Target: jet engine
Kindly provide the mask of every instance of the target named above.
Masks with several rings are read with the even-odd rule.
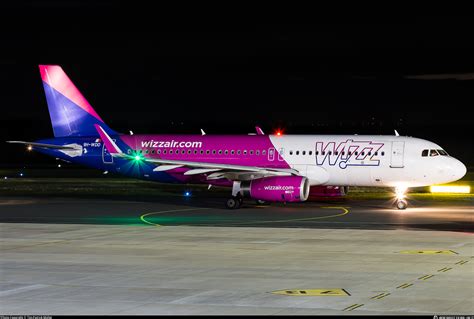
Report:
[[[252,198],[257,200],[273,202],[302,202],[307,200],[309,195],[310,187],[308,178],[300,176],[274,176],[272,177],[268,177],[257,179],[250,181],[242,181],[240,185],[240,191],[241,195]]]

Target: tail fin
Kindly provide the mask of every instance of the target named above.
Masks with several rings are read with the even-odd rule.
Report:
[[[94,125],[99,125],[111,135],[117,134],[107,126],[72,82],[60,66],[54,65],[41,65],[39,66],[51,120],[55,137],[82,136],[97,136],[98,134]]]

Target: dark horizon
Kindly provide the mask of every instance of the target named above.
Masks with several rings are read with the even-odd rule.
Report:
[[[414,136],[434,141],[469,166],[474,166],[471,110],[474,104],[474,44],[470,41],[474,20],[468,17],[419,17],[381,22],[322,21],[314,25],[312,21],[296,24],[272,24],[261,21],[236,24],[231,22],[216,25],[190,20],[186,23],[161,19],[159,24],[149,21],[134,23],[126,19],[127,6],[105,2],[56,7],[45,1],[8,11],[11,19],[24,18],[43,27],[2,28],[0,48],[0,92],[3,106],[0,127],[1,140],[34,140],[53,136],[38,68],[38,64],[59,64],[109,126],[120,132],[187,134],[199,134],[201,127],[208,134],[245,134],[253,132],[256,124],[268,134],[281,127],[287,134],[393,134],[395,128],[402,135]],[[40,155],[26,157],[21,146],[2,143],[2,164],[49,163],[55,161]]]

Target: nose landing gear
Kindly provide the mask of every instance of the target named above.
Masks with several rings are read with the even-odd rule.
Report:
[[[405,199],[405,195],[407,188],[405,187],[396,187],[395,191],[396,195],[396,199],[395,206],[400,210],[404,210],[407,208],[408,204],[407,200]]]
[[[403,199],[397,199],[396,204],[397,209],[402,210],[406,209],[408,205],[407,201]]]

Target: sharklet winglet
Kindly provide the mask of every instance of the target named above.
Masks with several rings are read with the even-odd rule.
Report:
[[[110,137],[100,125],[96,124],[94,124],[94,125],[102,140],[106,147],[107,151],[111,154],[121,154],[123,153],[113,140]]]

